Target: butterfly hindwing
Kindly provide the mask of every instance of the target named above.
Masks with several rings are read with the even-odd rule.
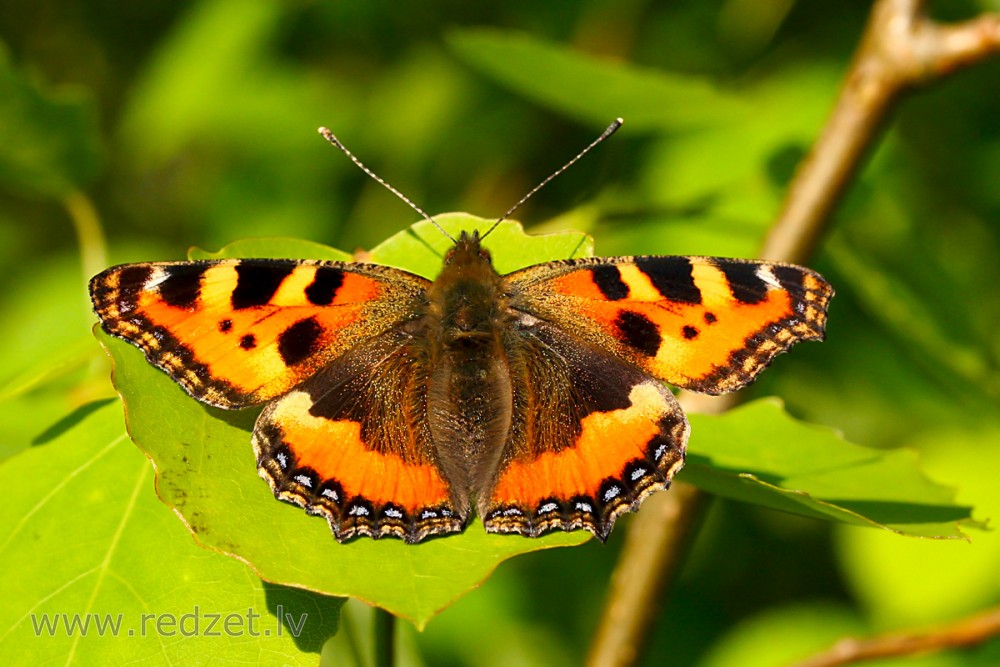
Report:
[[[453,503],[450,485],[443,476],[431,440],[425,412],[426,366],[413,363],[412,339],[397,328],[364,342],[347,352],[291,392],[269,404],[259,417],[252,436],[260,473],[268,481],[276,496],[327,518],[338,541],[361,535],[376,537],[391,535],[414,543],[430,535],[457,532],[464,528],[468,510]]]
[[[570,260],[529,267],[507,277],[519,294],[521,306],[539,317],[559,323],[569,332],[634,363],[656,377],[678,387],[716,395],[735,390],[751,382],[775,356],[801,340],[822,339],[826,320],[826,306],[834,291],[819,274],[799,266],[773,262],[704,257],[652,256]]]
[[[570,337],[557,326],[528,320],[509,350],[515,404],[511,427],[494,484],[480,496],[479,510],[488,531],[536,536],[552,530],[587,530],[604,540],[620,514],[635,509],[648,494],[666,487],[683,464],[689,425],[675,398],[661,382],[610,353]]]
[[[89,290],[104,330],[141,348],[149,361],[166,372],[198,400],[223,408],[238,408],[259,404],[287,392],[354,345],[404,319],[428,283],[423,278],[382,266],[335,262],[280,260],[231,260],[133,264],[110,268],[92,279]]]

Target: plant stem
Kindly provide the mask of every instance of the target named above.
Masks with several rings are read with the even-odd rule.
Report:
[[[374,643],[373,660],[374,667],[392,667],[395,663],[395,616],[386,610],[375,607],[374,611],[372,630]]]
[[[770,229],[761,252],[761,258],[803,263],[811,256],[834,209],[849,186],[898,98],[909,89],[931,82],[1000,51],[1000,15],[989,13],[961,24],[940,25],[925,17],[921,0],[879,0],[873,6],[863,38],[844,81],[839,97],[818,139],[790,185],[781,213]]]
[[[669,493],[656,494],[647,499],[642,511],[633,517],[625,538],[624,552],[629,556],[620,558],[611,581],[611,594],[603,612],[604,616],[592,645],[587,664],[593,667],[632,664],[637,658],[659,605],[659,597],[677,575],[688,545],[701,520],[708,495],[687,484],[675,481]]]
[[[106,242],[97,211],[90,199],[80,191],[72,191],[62,202],[72,222],[77,238],[80,251],[82,269],[86,280],[106,267]]]
[[[975,646],[1000,635],[1000,606],[947,625],[937,627],[924,632],[912,632],[892,633],[862,640],[851,638],[842,639],[828,650],[799,663],[794,667],[836,667],[874,659],[904,656],[934,652],[949,648],[968,647]]]

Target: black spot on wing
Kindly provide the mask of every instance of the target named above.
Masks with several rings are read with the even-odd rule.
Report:
[[[614,265],[599,265],[591,269],[593,281],[600,291],[607,299],[612,301],[624,299],[628,296],[629,291],[628,287],[622,279],[620,271],[618,267]]]
[[[701,292],[695,284],[692,273],[692,265],[688,258],[682,256],[670,257],[672,256],[660,257],[636,258],[636,266],[649,277],[654,286],[664,298],[679,302],[698,304],[702,301]]]
[[[731,262],[723,261],[716,264],[726,277],[732,295],[739,302],[747,304],[755,304],[764,300],[767,295],[767,285],[757,274],[760,264],[752,262]]]
[[[690,340],[695,338],[700,334],[699,330],[695,327],[689,325],[685,325],[682,329],[682,334],[685,339]]]
[[[775,276],[782,287],[794,292],[801,292],[803,284],[803,277],[805,273],[802,268],[791,266],[771,266],[771,273]]]
[[[655,356],[660,348],[662,338],[655,324],[644,315],[633,311],[626,310],[621,312],[615,320],[615,326],[622,336],[623,340],[626,344],[648,356]]]
[[[305,293],[307,298],[312,304],[320,306],[330,305],[333,301],[344,280],[343,270],[321,267],[317,269],[313,282],[306,288]]]
[[[237,284],[230,299],[234,309],[242,309],[257,306],[266,305],[274,295],[283,281],[294,269],[294,264],[276,264],[248,263],[244,262],[236,265],[235,269],[238,277]]]
[[[141,265],[133,265],[122,267],[118,273],[118,289],[121,293],[133,295],[143,289],[146,283],[152,274],[152,270],[149,266]],[[113,269],[100,275],[92,281],[92,288],[96,292],[101,290],[103,295],[107,290],[104,283],[99,279],[115,272]]]
[[[278,350],[284,362],[290,366],[300,363],[317,351],[319,340],[323,330],[314,318],[307,318],[292,325],[280,334],[278,341]]]
[[[194,306],[200,294],[203,276],[208,267],[200,264],[177,264],[163,269],[165,278],[159,283],[157,290],[159,294],[168,305],[178,308],[189,308]]]
[[[242,336],[239,342],[240,347],[244,350],[250,350],[255,348],[257,344],[256,337],[252,334],[247,334]]]
[[[227,333],[232,330],[233,324],[232,319],[222,319],[218,325],[219,331],[223,333]]]
[[[710,325],[716,323],[718,318],[714,313],[710,312],[704,312],[704,319],[705,323]]]

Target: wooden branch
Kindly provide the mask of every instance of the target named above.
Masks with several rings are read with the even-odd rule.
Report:
[[[838,100],[820,136],[799,169],[790,187],[781,213],[769,232],[761,254],[763,258],[803,263],[811,256],[822,235],[812,230],[826,225],[832,212],[854,177],[893,105],[902,93],[916,86],[931,82],[1000,51],[1000,14],[986,14],[967,22],[954,25],[938,25],[923,14],[923,2],[916,0],[879,0],[873,7],[864,36],[846,77]]]
[[[920,0],[877,0],[831,116],[789,188],[782,211],[765,239],[759,257],[802,264],[810,258],[831,221],[831,215],[875,141],[895,102],[906,89],[928,83],[1000,51],[1000,16],[991,13],[957,25],[939,25],[925,16]],[[595,667],[625,667],[634,663],[640,654],[661,600],[677,576],[706,502],[704,492],[677,484],[671,492],[652,496],[631,523],[588,658],[588,665]],[[738,403],[739,397],[733,394],[721,397],[683,395],[683,405],[693,411],[721,412]]]
[[[1000,635],[1000,606],[986,612],[975,615],[950,624],[919,633],[909,632],[887,634],[865,640],[850,638],[840,640],[828,650],[799,663],[794,667],[837,667],[874,659],[906,656],[935,652],[951,648],[959,648],[976,646]]]
[[[590,667],[603,667],[607,665],[632,665],[637,659],[650,625],[658,613],[662,593],[676,578],[700,520],[707,495],[694,487],[680,482],[675,482],[669,492],[656,494],[647,499],[641,511],[632,518],[621,557],[612,576],[611,589],[587,662]]]

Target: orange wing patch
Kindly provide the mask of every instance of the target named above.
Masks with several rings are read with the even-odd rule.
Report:
[[[362,440],[360,423],[347,420],[334,421],[308,414],[313,402],[306,393],[294,391],[276,403],[265,420],[281,429],[286,443],[299,464],[310,467],[323,479],[337,478],[348,497],[361,496],[378,505],[395,502],[411,513],[423,506],[443,504],[448,500],[448,488],[434,466],[429,463],[408,462],[398,455],[391,453],[382,454],[369,449]]]
[[[633,257],[574,261],[545,265],[547,272],[533,266],[510,276],[512,283],[521,287],[522,307],[554,321],[593,343],[608,348],[661,379],[682,388],[714,394],[732,391],[750,383],[775,356],[801,340],[822,339],[826,320],[826,306],[834,291],[820,275],[801,267],[778,263],[698,257]]]
[[[469,512],[468,502],[453,494],[450,482],[442,472],[426,421],[422,391],[425,377],[414,362],[410,336],[395,329],[367,340],[338,357],[291,392],[267,404],[256,422],[253,438],[259,471],[277,497],[326,518],[339,542],[359,536],[379,537],[394,536],[415,543],[431,535],[462,531]]]
[[[261,403],[287,392],[344,351],[364,339],[390,327],[405,316],[409,300],[422,290],[427,281],[383,267],[329,262],[301,262],[281,260],[226,260],[200,262],[139,264],[111,268],[92,279],[91,293],[104,330],[141,347],[150,361],[168,373],[194,397],[218,407],[235,408]]]
[[[436,466],[429,461],[420,462],[421,454],[413,449],[408,457],[375,451],[362,437],[361,423],[347,419],[332,419],[311,414],[313,399],[305,391],[294,391],[269,405],[261,415],[254,430],[253,442],[261,474],[270,484],[276,497],[326,517],[338,540],[344,541],[360,535],[375,537],[391,535],[415,542],[430,534],[457,532],[464,526],[464,517],[451,506],[448,486]]]
[[[572,530],[587,529],[603,540],[610,532],[616,518],[622,513],[636,509],[645,497],[668,486],[671,479],[683,464],[689,425],[671,393],[658,382],[648,380],[623,389],[628,392],[629,406],[618,410],[593,412],[582,419],[580,434],[575,441],[558,450],[539,453],[529,451],[503,468],[486,505],[481,510],[488,531],[536,536],[554,529]]]

